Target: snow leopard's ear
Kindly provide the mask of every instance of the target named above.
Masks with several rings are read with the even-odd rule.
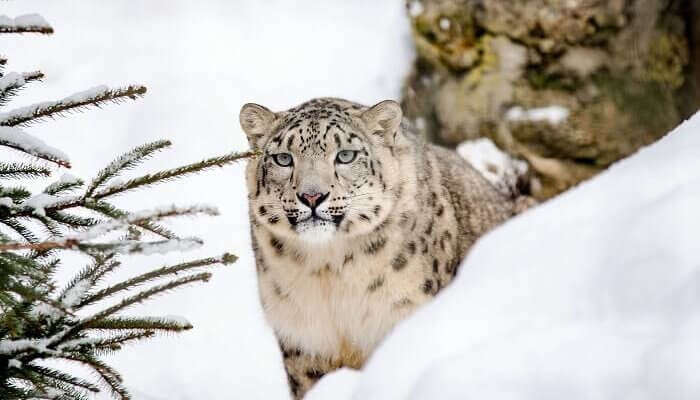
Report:
[[[265,107],[254,103],[247,103],[241,108],[239,118],[241,126],[247,136],[251,148],[255,149],[259,149],[262,144],[265,137],[271,133],[272,126],[277,118],[276,114]]]
[[[381,137],[386,145],[394,145],[403,114],[399,104],[392,100],[385,100],[373,106],[361,114],[361,118],[371,135],[373,136],[377,135]]]

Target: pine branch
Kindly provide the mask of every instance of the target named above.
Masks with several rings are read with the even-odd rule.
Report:
[[[96,211],[106,216],[116,219],[122,219],[128,216],[128,212],[121,210],[106,202],[102,201],[95,201],[91,202],[86,202],[83,207]],[[135,222],[133,225],[137,226],[145,230],[167,239],[176,239],[178,236],[166,228],[150,221]]]
[[[74,308],[79,308],[101,300],[126,290],[130,290],[142,284],[150,282],[154,280],[161,279],[169,275],[173,275],[197,268],[219,264],[227,265],[236,261],[237,257],[231,254],[227,253],[219,257],[214,257],[196,260],[167,267],[163,267],[138,276],[134,277],[115,285],[103,289],[84,299],[77,304]]]
[[[53,29],[44,18],[37,14],[26,14],[14,18],[10,18],[4,15],[0,16],[0,33],[30,33],[51,34],[55,31]]]
[[[94,393],[99,392],[99,388],[95,385],[87,381],[48,367],[27,363],[26,368],[36,373],[50,378],[59,381],[88,390]]]
[[[40,80],[44,77],[43,73],[39,71],[21,73],[11,72],[0,77],[0,106],[4,105],[8,102],[10,97],[16,94],[18,90],[24,87],[29,82]]]
[[[87,188],[85,197],[90,197],[96,189],[121,172],[130,169],[134,167],[158,151],[171,146],[171,142],[167,140],[161,140],[150,143],[137,147],[121,156],[112,162],[106,167],[100,171]]]
[[[188,322],[174,321],[167,318],[119,317],[113,318],[106,318],[91,322],[85,326],[85,329],[104,330],[150,330],[155,331],[157,330],[177,332],[191,329],[192,325]]]
[[[154,286],[135,295],[125,298],[118,303],[81,320],[77,323],[63,332],[58,334],[51,338],[47,347],[52,348],[57,346],[66,339],[71,337],[92,323],[108,317],[124,309],[136,304],[141,303],[158,294],[169,291],[179,287],[197,282],[205,282],[210,279],[211,273],[205,272],[196,274],[177,279],[161,285]]]
[[[0,114],[0,126],[8,126],[27,125],[28,123],[40,121],[48,117],[60,116],[67,112],[80,110],[92,106],[98,107],[106,102],[118,102],[126,98],[135,99],[144,95],[147,90],[145,86],[137,85],[131,85],[124,88],[109,89],[107,86],[101,86],[78,93],[58,101],[52,101],[40,103],[18,109],[5,113]]]
[[[35,166],[30,164],[20,163],[6,163],[0,162],[0,179],[20,179],[38,177],[47,177],[51,174],[51,170],[45,167]]]
[[[90,355],[70,355],[72,356],[60,357],[69,360],[75,361],[91,368],[101,377],[107,388],[111,391],[113,396],[117,399],[129,399],[131,398],[126,388],[122,385],[123,379],[120,374],[103,362],[96,358]]]
[[[249,151],[241,153],[235,152],[223,156],[215,157],[181,167],[146,175],[132,179],[120,185],[116,185],[105,189],[94,194],[94,198],[99,199],[117,194],[137,188],[165,182],[181,178],[187,175],[204,171],[213,167],[221,167],[246,158],[253,158],[259,156],[259,152]]]
[[[33,156],[48,161],[55,163],[70,169],[70,163],[67,155],[61,151],[48,145],[39,139],[26,133],[19,128],[13,127],[0,126],[0,146],[4,146]]]

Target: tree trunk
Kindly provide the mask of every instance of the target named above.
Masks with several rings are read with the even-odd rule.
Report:
[[[437,142],[450,145],[479,137],[488,137],[508,153],[527,160],[533,173],[530,186],[533,195],[541,199],[548,198],[601,171],[615,161],[658,139],[698,107],[700,80],[700,51],[691,51],[689,43],[698,49],[700,30],[691,20],[689,9],[699,10],[693,0],[408,0],[407,7],[411,20],[418,57],[404,87],[403,104],[406,114],[424,135]]]

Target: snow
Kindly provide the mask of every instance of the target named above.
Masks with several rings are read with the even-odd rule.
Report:
[[[12,198],[8,197],[0,197],[0,206],[2,206],[10,208],[14,205]]]
[[[7,112],[0,113],[0,125],[8,125],[10,121],[17,119],[28,119],[45,112],[53,107],[72,105],[83,103],[95,98],[103,96],[107,92],[111,90],[107,85],[100,85],[89,89],[75,93],[71,95],[55,101],[44,101],[26,106],[14,109]]]
[[[410,16],[415,18],[416,17],[420,15],[424,12],[424,7],[420,0],[412,0],[408,5],[408,12]]]
[[[449,30],[451,23],[449,19],[445,17],[441,17],[439,21],[439,27],[443,30]]]
[[[521,215],[483,237],[467,256],[455,281],[432,302],[399,325],[374,354],[362,372],[333,374],[323,378],[315,392],[324,394],[310,399],[470,399],[619,399],[700,399],[700,341],[700,264],[697,256],[700,233],[700,158],[696,157],[700,149],[700,112],[662,140],[617,163],[593,179]]]
[[[22,363],[18,360],[14,359],[10,359],[8,362],[8,367],[11,368],[16,368],[18,369],[22,367]]]
[[[45,208],[49,207],[57,203],[61,198],[57,196],[52,195],[45,193],[39,193],[25,200],[22,204],[24,206],[33,209],[33,213],[40,216],[46,216]]]
[[[61,299],[61,304],[66,308],[71,308],[80,302],[82,298],[93,285],[90,279],[83,279],[79,281],[65,293]]]
[[[19,16],[14,18],[14,25],[16,26],[31,27],[35,27],[50,28],[50,24],[39,14],[34,13],[32,14],[27,14]]]
[[[569,110],[564,107],[556,105],[546,107],[527,109],[517,106],[511,108],[506,112],[505,117],[507,120],[515,122],[547,122],[553,125],[557,125],[565,121],[569,115]]]
[[[0,78],[0,93],[4,92],[9,89],[18,88],[22,86],[26,83],[23,75],[19,73],[13,72],[10,72],[1,77]]]
[[[145,143],[170,138],[174,145],[121,177],[126,178],[194,162],[199,159],[249,148],[238,122],[238,110],[249,101],[280,111],[317,96],[339,96],[370,105],[385,99],[399,99],[402,82],[412,65],[413,47],[403,1],[345,0],[274,2],[254,0],[198,2],[175,0],[89,2],[40,0],[2,2],[2,13],[14,15],[35,11],[49,18],[57,32],[53,36],[25,35],[4,35],[2,51],[9,59],[6,71],[45,71],[43,82],[30,85],[14,99],[18,106],[56,99],[100,83],[114,88],[136,81],[149,87],[145,98],[73,114],[32,125],[26,131],[71,155],[71,173],[90,183],[96,172],[124,152]],[[125,384],[137,399],[162,400],[286,399],[289,393],[277,343],[261,312],[249,233],[246,191],[242,183],[245,162],[118,197],[114,205],[127,210],[151,209],[162,204],[215,204],[222,216],[170,219],[167,226],[179,235],[202,237],[204,245],[187,253],[120,257],[124,267],[105,278],[104,286],[160,266],[231,252],[240,257],[235,264],[214,269],[210,283],[186,287],[129,309],[128,316],[182,314],[195,328],[181,334],[161,336],[144,344],[133,344],[105,359],[123,375]],[[84,260],[67,264],[57,277],[66,282],[81,268]],[[11,154],[0,149],[0,159],[9,159]],[[94,397],[99,400],[112,398],[106,392]]]
[[[16,127],[10,127],[0,126],[0,143],[19,148],[30,154],[39,156],[48,157],[54,160],[60,160],[65,162],[69,162],[69,158],[64,152],[46,144],[41,140],[33,136],[26,133],[21,129]],[[0,120],[3,118],[0,115]]]
[[[33,13],[35,14],[27,14],[12,18],[5,15],[0,15],[0,26],[11,28],[11,27],[42,28],[50,28],[50,25],[41,15]]]
[[[507,195],[518,193],[517,183],[520,177],[527,173],[528,167],[527,163],[521,160],[516,159],[503,152],[488,138],[479,138],[461,143],[456,149],[458,153],[465,159],[501,192]]]

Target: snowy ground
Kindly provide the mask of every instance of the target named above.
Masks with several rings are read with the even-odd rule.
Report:
[[[604,399],[700,399],[700,254],[700,156],[700,112],[668,136],[576,188],[512,220],[482,238],[471,251],[455,281],[432,302],[398,326],[374,354],[362,373],[345,370],[324,377],[306,398],[313,399],[487,399],[491,400]]]
[[[678,131],[592,180],[492,232],[475,247],[454,284],[397,329],[373,357],[363,373],[343,371],[325,377],[310,396],[316,399],[423,399],[427,398],[532,399],[700,399],[700,345],[700,263],[698,255],[700,185],[700,116]],[[241,104],[252,100],[276,109],[286,108],[313,96],[336,95],[368,103],[396,97],[412,56],[405,18],[400,1],[234,1],[64,2],[27,0],[3,3],[1,13],[12,16],[39,11],[56,29],[55,36],[2,36],[1,51],[10,58],[9,70],[44,70],[46,83],[32,85],[15,105],[56,98],[99,84],[145,83],[150,91],[144,100],[32,126],[26,130],[70,155],[75,175],[87,177],[114,155],[143,142],[165,137],[173,139],[176,150],[147,164],[153,168],[173,165],[247,146],[236,119]],[[182,221],[173,227],[180,232],[205,238],[205,249],[168,258],[176,260],[232,250],[242,258],[235,266],[218,272],[211,283],[155,300],[131,312],[152,315],[183,314],[195,325],[194,331],[128,349],[112,360],[138,399],[284,399],[287,389],[276,344],[260,313],[250,250],[241,165],[124,198],[123,204],[137,210],[165,203],[213,203],[221,208],[223,217]],[[139,257],[122,272],[129,275],[164,262],[161,257]]]
[[[248,148],[238,123],[238,111],[244,102],[254,101],[275,109],[287,108],[315,96],[339,96],[366,103],[398,97],[400,84],[413,56],[402,1],[266,1],[250,0],[197,2],[164,0],[141,2],[114,0],[107,2],[24,0],[3,3],[0,13],[11,17],[39,11],[57,31],[52,37],[35,35],[3,36],[0,51],[10,59],[7,71],[43,70],[47,77],[43,83],[30,85],[8,108],[62,97],[100,84],[119,85],[139,81],[150,88],[144,99],[31,126],[25,130],[69,154],[73,167],[72,174],[86,178],[118,154],[137,145],[160,138],[173,139],[174,150],[146,164],[151,168],[174,166],[224,152]],[[179,205],[208,202],[221,208],[222,217],[185,220],[172,225],[176,231],[205,238],[204,250],[167,257],[174,261],[230,251],[242,257],[235,266],[219,271],[209,284],[184,290],[133,309],[132,313],[150,315],[182,314],[194,324],[196,329],[180,335],[158,339],[147,345],[134,345],[112,359],[137,399],[286,399],[287,387],[274,337],[264,323],[258,303],[252,256],[250,250],[241,166],[217,171],[136,195],[124,196],[122,204],[136,210],[174,202]],[[165,260],[160,257],[133,258],[121,276],[132,275],[148,267],[160,266]],[[79,268],[78,264],[63,271],[66,277]]]

